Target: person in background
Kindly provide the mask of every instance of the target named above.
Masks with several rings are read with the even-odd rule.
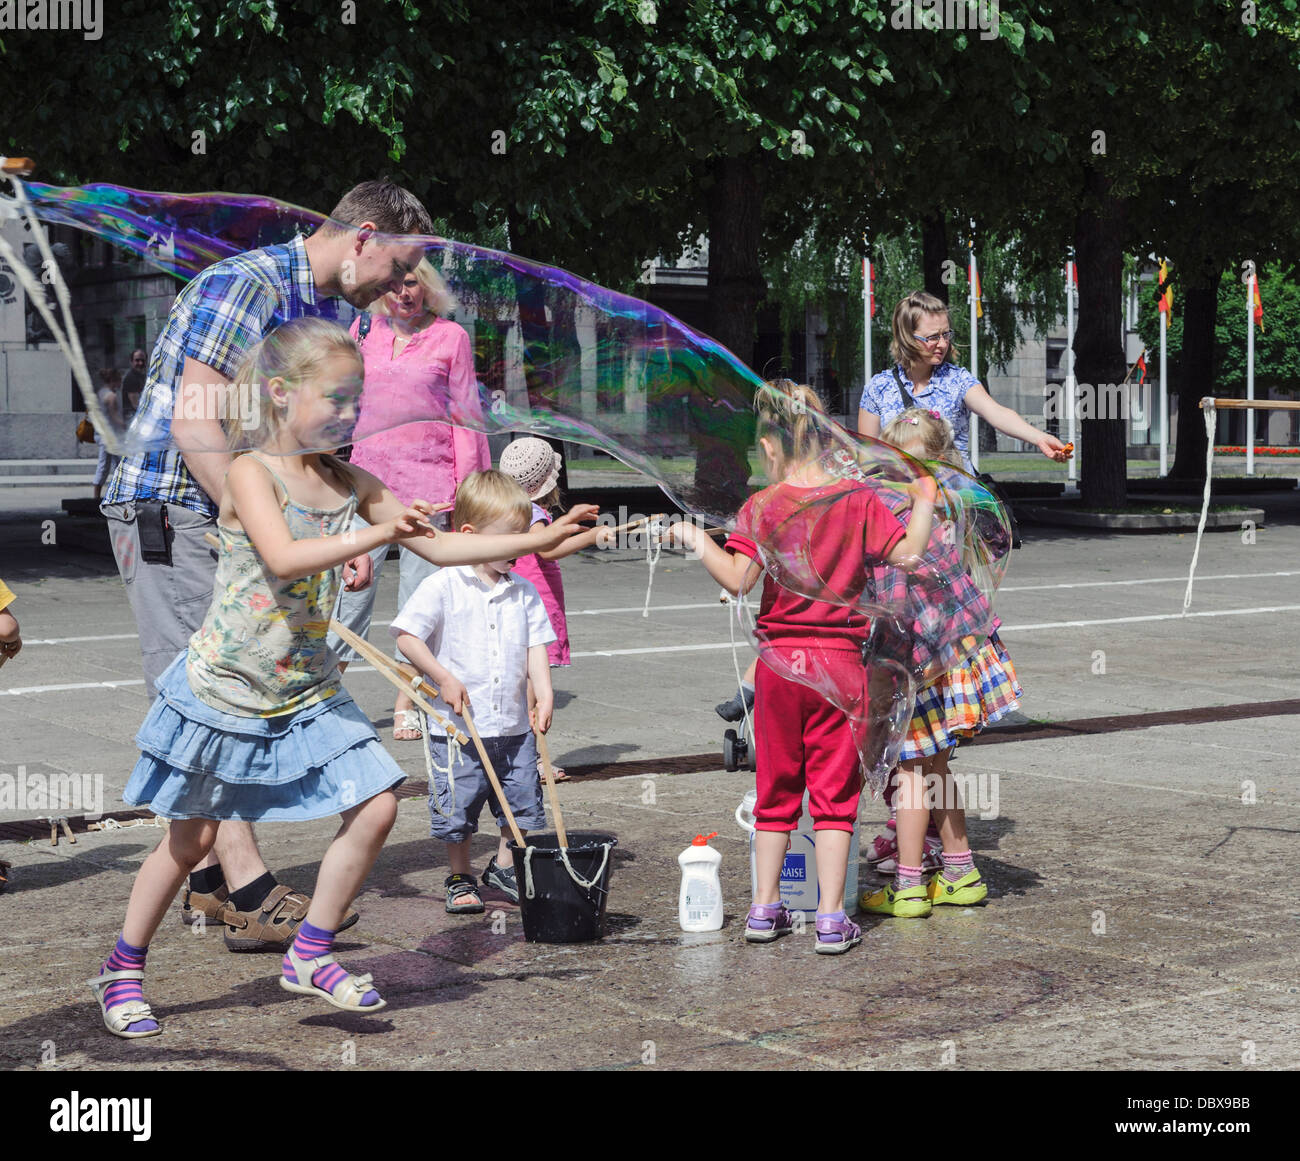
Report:
[[[124,429],[122,406],[122,378],[115,369],[105,368],[100,373],[101,385],[97,391],[97,397],[104,414],[115,433],[120,435]],[[99,502],[104,484],[116,469],[121,457],[110,453],[100,431],[96,428],[94,442],[98,449],[98,457],[93,482],[93,500]]]
[[[148,354],[142,349],[137,348],[130,355],[130,366],[122,379],[122,412],[124,425],[129,426],[137,410],[146,385],[145,371]]]

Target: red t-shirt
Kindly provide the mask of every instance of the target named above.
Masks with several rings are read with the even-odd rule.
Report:
[[[844,599],[854,599],[866,585],[870,568],[881,564],[905,533],[904,526],[867,487],[853,481],[839,481],[811,488],[780,483],[751,496],[738,515],[736,530],[723,547],[761,562],[758,543],[777,556],[803,584],[824,582],[826,591]],[[783,645],[826,644],[838,639],[856,647],[867,635],[871,623],[864,613],[847,605],[815,600],[783,586],[769,574],[765,575],[757,627],[766,640]]]

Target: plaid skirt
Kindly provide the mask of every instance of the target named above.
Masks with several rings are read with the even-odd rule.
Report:
[[[998,634],[995,630],[985,643],[969,660],[918,692],[913,716],[900,751],[900,760],[913,760],[945,752],[960,741],[973,737],[988,724],[999,720],[1018,707],[1023,690],[1018,684],[1013,664]]]

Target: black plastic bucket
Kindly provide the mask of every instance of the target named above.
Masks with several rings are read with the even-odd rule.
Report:
[[[562,856],[556,835],[552,833],[528,835],[525,850],[510,842],[519,889],[521,914],[526,940],[530,942],[573,943],[599,940],[603,935],[612,864],[611,853],[618,840],[613,834],[594,832],[568,832],[568,845]]]

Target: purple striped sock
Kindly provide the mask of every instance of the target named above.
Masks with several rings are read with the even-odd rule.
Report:
[[[293,953],[301,960],[313,960],[329,954],[336,933],[315,927],[304,919],[292,946]],[[349,974],[335,962],[313,971],[312,983],[317,987],[331,993]],[[283,961],[283,975],[294,982],[297,977],[287,953]],[[362,999],[362,1007],[377,1003],[379,994],[372,989],[366,992]]]
[[[101,973],[128,970],[144,970],[148,948],[131,946],[120,935],[113,952],[102,966]],[[142,983],[138,979],[115,980],[104,987],[103,992],[106,1008],[114,1008],[131,1001],[144,1002]],[[151,1031],[159,1027],[156,1021],[148,1018],[134,1021],[127,1026],[127,1030],[136,1032]]]
[[[899,863],[894,881],[894,890],[898,891],[912,887],[920,886],[924,881],[922,868],[905,866]]]
[[[942,855],[943,863],[942,875],[950,882],[956,882],[974,870],[973,854],[969,849],[951,854],[945,851]]]

